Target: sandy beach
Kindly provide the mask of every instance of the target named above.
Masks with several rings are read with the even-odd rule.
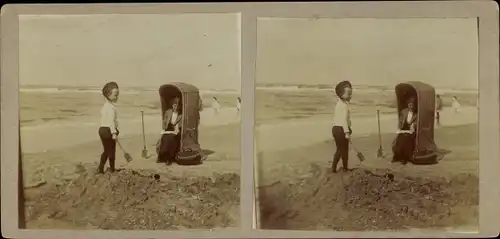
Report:
[[[21,15],[19,19],[20,137],[21,141],[24,208],[24,227],[51,229],[169,230],[182,229],[212,229],[238,226],[240,217],[240,120],[235,107],[241,87],[241,29],[239,13],[186,14]],[[202,164],[190,166],[170,165],[156,162],[156,144],[162,130],[160,86],[178,81],[198,88],[202,103],[198,140],[203,151]],[[116,161],[117,171],[96,175],[97,164],[103,149],[98,133],[103,103],[102,87],[111,80],[119,85],[119,99],[116,105],[120,135]],[[211,111],[212,97],[217,97],[221,110],[217,115]],[[144,116],[146,143],[142,140],[141,110]],[[149,154],[142,159],[142,151],[145,144]],[[124,151],[134,159],[127,164]],[[184,107],[189,107],[187,102],[179,102]]]
[[[174,229],[234,227],[239,223],[240,120],[236,111],[229,103],[224,101],[225,97],[232,100],[233,96],[222,96],[222,109],[217,114],[208,106],[201,113],[199,139],[204,155],[203,164],[192,166],[168,165],[156,163],[155,145],[160,136],[161,118],[158,107],[143,108],[144,102],[150,102],[155,99],[146,95],[134,104],[124,104],[127,108],[122,109],[120,124],[121,133],[119,140],[125,151],[132,156],[133,162],[126,162],[123,151],[117,147],[117,173],[98,176],[94,174],[102,148],[97,132],[98,122],[95,118],[99,108],[88,106],[86,117],[67,116],[63,106],[61,119],[40,124],[28,123],[21,127],[22,165],[25,190],[25,210],[26,228],[130,229]],[[144,118],[148,158],[142,158],[143,141],[140,114],[141,109],[146,112]],[[72,95],[60,95],[42,94],[42,99],[56,104]],[[73,101],[73,105],[65,106],[74,109],[74,114],[78,115],[86,107],[77,107],[78,101]],[[80,93],[91,99],[98,98],[95,93]],[[146,194],[137,193],[146,190],[144,185],[150,185]],[[28,116],[33,113],[22,111],[20,115]],[[29,99],[31,93],[25,93],[25,99]],[[160,180],[153,179],[153,175],[158,175]]]
[[[21,128],[22,146],[23,152],[28,153],[44,152],[44,151],[68,147],[96,140],[98,127],[98,122],[83,123],[75,122],[69,122],[65,123],[55,123],[38,126],[27,126]],[[214,114],[212,110],[208,109],[201,113],[202,120],[201,127],[207,127],[222,126],[236,123],[240,121],[235,110],[231,108],[221,110],[218,114]],[[132,137],[135,135],[142,134],[140,111],[138,112],[139,117],[131,118],[120,121],[121,134],[123,138]],[[145,133],[158,136],[161,130],[161,115],[159,113],[151,115],[144,116]],[[52,140],[45,140],[49,137]]]
[[[31,181],[29,170],[45,167],[41,165],[31,166],[33,164],[41,164],[62,165],[74,166],[79,163],[97,162],[102,148],[94,125],[83,125],[78,127],[72,126],[54,128],[39,128],[31,130],[26,130],[21,134],[23,145],[23,163],[27,182]],[[234,115],[232,109],[219,112],[217,116],[206,117],[200,124],[200,142],[207,155],[206,161],[218,162],[227,160],[232,163],[226,162],[226,166],[222,166],[223,171],[239,172],[239,121],[235,119],[228,120],[230,115]],[[161,167],[155,162],[156,158],[155,146],[160,136],[158,131],[160,127],[161,115],[145,118],[146,132],[146,145],[150,156],[149,160],[141,158],[141,152],[143,148],[143,140],[140,125],[140,119],[134,120],[121,124],[123,128],[128,129],[127,134],[119,138],[124,149],[135,159],[127,164],[119,147],[117,151],[117,165],[129,168],[151,169],[158,170],[164,169],[169,171],[171,167]],[[175,173],[187,173],[191,170],[200,171],[200,174],[208,175],[220,169],[212,164],[187,167],[179,166],[181,170],[171,170]],[[207,110],[203,116],[207,116],[213,113]],[[214,142],[214,138],[221,139]],[[71,137],[76,134],[80,137]],[[51,140],[42,140],[50,137]],[[146,127],[148,126],[159,126],[157,127]],[[35,144],[30,142],[41,142]]]
[[[332,138],[331,133],[332,115],[326,116],[316,116],[304,119],[292,120],[274,124],[261,125],[256,129],[257,147],[258,151],[275,151],[301,147],[320,142]],[[446,108],[442,113],[442,124],[447,127],[468,124],[472,124],[478,122],[478,112],[477,108],[471,107],[463,108],[461,114],[455,114],[452,109]],[[353,118],[352,124],[357,126],[353,132],[353,137],[359,137],[368,136],[377,133],[377,129],[376,110],[372,107],[372,114],[368,114],[357,118]],[[380,116],[381,133],[395,133],[397,124],[397,115],[395,114],[385,114]],[[289,139],[297,137],[297,140],[289,140],[280,142],[277,146],[271,143],[276,140],[276,137],[272,137],[273,135]]]
[[[240,165],[239,124],[232,124],[224,126],[206,127],[200,128],[200,142],[207,156],[201,165],[193,166],[166,165],[156,163],[156,154],[154,148],[158,134],[147,134],[150,155],[148,159],[141,158],[142,135],[132,135],[120,140],[123,146],[132,156],[134,160],[130,164],[126,162],[121,151],[117,149],[117,167],[120,171],[113,175],[94,176],[94,170],[96,169],[101,147],[100,142],[95,141],[59,149],[48,150],[42,153],[25,154],[23,158],[23,171],[26,199],[27,228],[52,228],[56,227],[71,228],[132,229],[155,229],[212,228],[237,226],[239,218],[239,175]],[[106,193],[101,190],[93,193],[90,188],[101,187],[112,190],[120,187],[121,178],[128,183],[120,189],[123,194],[107,195],[108,199],[116,200],[121,197],[136,198],[137,188],[132,185],[145,185],[155,181],[153,175],[160,175],[161,179],[157,186],[158,190],[168,190],[147,193],[148,199],[136,203],[150,211],[162,211],[171,204],[179,208],[170,217],[156,215],[146,211],[143,216],[154,218],[158,221],[155,225],[138,222],[128,225],[123,223],[124,218],[115,215],[120,204],[111,205],[106,202],[94,202],[92,211],[83,202],[77,208],[72,204],[55,204],[62,201],[60,193],[67,194],[66,199],[77,200],[80,196],[82,201],[94,197],[106,197]],[[70,185],[80,183],[86,186],[80,186],[66,192],[59,191],[55,192],[56,188],[66,188]],[[197,214],[193,216],[192,213],[201,211],[215,212],[215,216]],[[193,205],[182,203],[192,197],[199,205]],[[114,225],[103,224],[102,220],[111,220],[117,218]],[[152,204],[153,199],[163,197],[165,201]],[[181,194],[177,192],[177,187],[187,191]],[[207,195],[219,195],[219,197],[207,199]],[[71,213],[63,215],[56,214],[67,210]],[[211,204],[216,204],[208,209],[202,206]],[[84,188],[89,188],[87,193],[81,194]],[[192,215],[185,216],[183,211],[188,211]],[[127,175],[134,171],[138,175]],[[97,213],[103,210],[111,213]],[[137,215],[128,217],[137,219]],[[215,185],[209,185],[214,182],[219,182]],[[196,188],[189,193],[191,187]],[[142,180],[133,178],[139,176]],[[167,196],[173,193],[175,197]]]
[[[391,164],[391,145],[395,135],[397,119],[395,114],[381,114],[382,144],[386,157],[377,159],[378,140],[377,131],[376,108],[372,107],[371,112],[353,118],[353,145],[364,154],[366,160],[361,163],[352,150],[349,163],[354,171],[333,176],[329,171],[335,146],[330,134],[332,115],[316,115],[311,117],[259,125],[256,130],[257,160],[258,211],[259,227],[266,229],[327,230],[390,230],[436,228],[451,230],[472,231],[477,230],[478,182],[478,111],[476,107],[463,107],[459,115],[450,108],[444,108],[441,118],[442,127],[436,128],[435,142],[445,156],[435,165],[411,165]],[[395,183],[390,187],[400,187],[392,190],[403,190],[404,193],[377,188],[385,184],[383,178],[388,173],[395,175]],[[420,217],[396,216],[400,212],[390,211],[398,205],[407,208]],[[413,192],[405,192],[410,187],[418,191],[423,185],[434,185],[427,187],[435,188],[421,195]],[[386,201],[372,197],[372,189],[377,195],[388,198]],[[447,208],[448,211],[435,210],[436,207]],[[382,200],[371,206],[362,203],[371,203]],[[403,199],[405,194],[413,199]],[[367,184],[357,185],[363,182]]]
[[[477,20],[473,18],[325,18],[262,18],[257,19],[256,94],[256,175],[259,227],[263,229],[359,231],[375,231],[419,229],[442,229],[477,231],[478,225],[478,87],[478,47]],[[416,87],[417,105],[431,111],[433,96],[441,95],[443,110],[441,117],[442,126],[435,129],[433,137],[439,149],[440,160],[436,165],[391,164],[392,143],[397,129],[397,98],[403,97],[401,91],[395,92],[397,85],[408,82],[422,82],[426,87]],[[336,147],[331,132],[338,95],[334,87],[342,81],[350,81],[353,96],[348,105],[353,134],[349,163],[352,170],[335,174],[330,169]],[[454,97],[460,102],[462,111],[457,115],[450,108]],[[377,108],[380,112],[381,143],[378,136]],[[380,143],[387,157],[377,158]],[[361,163],[356,152],[356,147],[367,159]]]
[[[313,118],[296,120],[272,125],[264,125],[257,127],[256,137],[257,147],[259,154],[257,158],[260,169],[270,170],[274,167],[282,167],[284,162],[277,162],[277,158],[265,155],[268,154],[276,154],[321,145],[327,146],[327,154],[323,158],[318,155],[311,156],[298,161],[310,163],[313,162],[323,162],[324,166],[329,166],[331,162],[331,156],[334,149],[334,145],[330,130],[331,130],[331,121],[325,117],[311,117]],[[477,148],[477,134],[472,131],[477,128],[478,116],[478,109],[470,107],[461,109],[464,110],[458,115],[449,108],[445,108],[442,113],[442,127],[436,128],[436,133],[447,132],[447,135],[451,135],[454,129],[459,129],[470,128],[468,132],[473,134],[466,134],[470,143],[469,147],[465,148],[461,145],[453,146],[453,144],[447,143],[450,140],[446,138],[437,138],[436,141],[439,147],[441,142],[452,145],[454,149],[463,151]],[[369,166],[373,166],[388,167],[388,160],[383,161],[373,159],[376,155],[378,147],[378,142],[374,142],[374,145],[367,145],[365,139],[374,137],[377,133],[377,125],[376,116],[371,117],[354,118],[352,123],[356,126],[355,131],[353,131],[353,144],[359,145],[358,149],[365,153],[368,159],[362,165]],[[381,131],[383,135],[383,147],[388,155],[391,155],[390,148],[395,135],[397,120],[396,115],[385,115],[381,117]],[[430,169],[434,169],[437,167],[450,168],[445,165],[453,161],[449,161],[445,159],[439,164],[431,166],[420,166],[414,167],[415,170]],[[277,137],[290,139],[297,136],[294,135],[301,135],[295,140],[277,141]],[[265,181],[270,181],[263,179],[274,174],[263,173],[258,177]],[[291,164],[296,156],[289,160],[288,157],[279,157]],[[351,160],[354,165],[359,164],[353,154]],[[305,150],[302,157],[312,152]],[[477,152],[472,151],[471,153],[477,158]],[[267,185],[263,181],[260,185]],[[477,168],[471,168],[471,170],[477,170]]]

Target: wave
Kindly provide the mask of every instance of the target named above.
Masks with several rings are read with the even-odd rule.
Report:
[[[290,92],[320,92],[318,91],[325,92],[332,92],[334,91],[334,87],[327,87],[323,86],[317,87],[312,87],[290,86],[258,86],[257,85],[256,90],[265,91],[269,91]],[[370,88],[365,88],[359,87],[354,86],[355,91],[360,92],[372,92],[376,93],[377,92],[390,91],[390,89]]]
[[[52,93],[57,93],[61,90],[57,88],[22,88],[18,90],[21,92],[29,92]]]
[[[307,88],[302,88],[302,89],[298,86],[257,86],[256,89],[259,90],[264,90],[281,91],[297,91],[306,89]]]
[[[23,88],[19,89],[19,92],[26,93],[94,93],[101,94],[101,90],[95,89],[71,89],[51,88]],[[137,94],[141,93],[139,91],[129,90],[121,90],[120,94]]]
[[[228,95],[238,95],[241,93],[235,90],[200,90],[200,94],[202,95],[206,94],[211,95],[219,94],[220,96],[221,94]]]
[[[317,85],[290,85],[284,86],[274,85],[272,86],[257,86],[255,90],[266,91],[296,92],[301,91],[334,91],[334,86]],[[353,85],[354,90],[358,92],[375,93],[386,92],[390,92],[394,91],[394,87],[380,86]],[[462,89],[440,88],[436,88],[435,90],[437,94],[451,94],[455,93],[474,94],[478,94],[478,89]]]
[[[19,91],[26,93],[96,93],[100,94],[102,90],[93,88],[66,88],[46,87],[41,88],[20,88]],[[201,89],[199,94],[232,94],[236,95],[241,93],[239,91],[230,89]],[[142,92],[155,92],[159,89],[151,89],[153,88],[145,89],[122,89],[120,90],[120,94],[139,94]]]
[[[24,130],[36,130],[48,128],[71,127],[77,127],[81,126],[85,127],[90,126],[98,126],[98,116],[93,117],[89,118],[56,116],[54,117],[45,117],[34,119],[20,119],[20,128]],[[202,117],[202,124],[206,124],[206,119],[209,123],[214,117],[213,113],[212,108],[208,107],[201,111]],[[120,122],[126,124],[132,122],[140,122],[141,118],[136,116],[127,116],[123,117],[120,117]],[[235,112],[235,107],[220,107],[220,113],[230,113]],[[154,114],[148,114],[143,117],[146,119],[157,119],[161,118],[160,113]]]

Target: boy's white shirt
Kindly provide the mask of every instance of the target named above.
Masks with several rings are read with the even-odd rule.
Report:
[[[346,134],[347,133],[348,133],[351,125],[350,114],[349,103],[342,100],[339,100],[336,105],[335,107],[334,116],[334,126],[341,126]]]
[[[113,134],[117,133],[118,125],[118,119],[115,105],[109,101],[106,100],[101,109],[101,117],[100,126],[103,127],[109,127],[111,131],[112,135]]]

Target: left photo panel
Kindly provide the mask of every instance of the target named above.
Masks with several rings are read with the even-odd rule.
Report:
[[[241,30],[239,13],[204,14],[194,14],[19,15],[19,91],[22,184],[24,188],[20,202],[25,229],[85,229],[140,230],[210,229],[240,227],[240,188]]]

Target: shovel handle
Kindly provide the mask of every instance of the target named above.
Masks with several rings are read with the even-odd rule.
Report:
[[[125,152],[125,151],[122,146],[119,140],[116,140],[116,142],[120,148],[121,150]]]
[[[146,149],[146,144],[145,133],[144,118],[144,111],[141,111],[141,119],[142,127],[143,141],[144,149]]]
[[[381,137],[381,133],[380,118],[380,111],[381,110],[377,109],[377,119],[378,127],[379,141],[380,145],[382,143],[381,140],[382,142]]]
[[[349,138],[349,142],[352,147],[354,150],[355,151],[358,153],[360,151],[358,150],[357,149],[352,142],[351,138],[350,140]]]

